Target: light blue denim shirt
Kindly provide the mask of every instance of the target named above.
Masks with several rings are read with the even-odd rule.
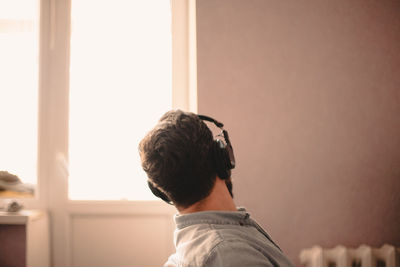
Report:
[[[233,211],[207,211],[181,215],[175,215],[176,229],[174,235],[174,240],[176,249],[176,253],[170,256],[164,267],[171,267],[175,266],[184,267],[196,267],[227,266],[231,267],[260,266],[294,266],[282,252],[280,248],[274,243],[270,237],[249,215],[244,208],[239,208],[237,212]]]

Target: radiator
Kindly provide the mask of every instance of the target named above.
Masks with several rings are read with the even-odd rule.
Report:
[[[390,245],[386,244],[379,248],[374,248],[370,246],[362,245],[357,248],[348,248],[340,245],[330,249],[319,247],[321,246],[315,246],[311,248],[302,250],[300,254],[300,260],[303,265],[309,267],[400,267],[400,262],[399,257],[400,253],[400,249]]]

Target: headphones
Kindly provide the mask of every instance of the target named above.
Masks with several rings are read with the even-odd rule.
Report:
[[[223,136],[224,140],[218,139],[214,140],[213,147],[213,153],[215,165],[215,170],[219,178],[224,179],[228,179],[231,175],[231,169],[235,168],[235,159],[232,146],[230,142],[229,136],[227,131],[223,129],[223,124],[212,118],[204,115],[196,115],[202,120],[211,122],[215,124],[215,126],[221,129],[221,133],[217,136]],[[166,194],[156,187],[154,183],[148,180],[148,185],[152,193],[156,196],[160,198],[167,203],[172,205],[173,203]]]
[[[223,129],[223,124],[210,117],[202,115],[198,115],[199,118],[204,121],[208,121],[214,123],[217,127],[221,129],[221,133],[217,136],[224,136],[225,143],[220,139],[214,140],[214,157],[216,170],[218,177],[222,179],[228,179],[231,175],[231,171],[235,166],[235,159],[232,146],[230,142],[229,136],[227,131]]]

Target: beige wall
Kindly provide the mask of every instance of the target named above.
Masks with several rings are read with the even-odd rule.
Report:
[[[341,0],[335,1],[197,0],[198,73],[198,112],[210,115],[224,122],[231,137],[237,160],[237,169],[233,172],[237,204],[246,206],[257,220],[267,229],[293,261],[297,263],[300,249],[318,244],[328,247],[340,244],[355,246],[365,243],[375,246],[390,243],[400,246],[400,1],[387,1]]]

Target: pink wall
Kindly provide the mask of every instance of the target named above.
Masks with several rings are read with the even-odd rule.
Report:
[[[198,97],[199,113],[208,114],[225,123],[231,137],[238,164],[233,174],[237,204],[247,207],[255,218],[270,232],[290,258],[298,265],[299,250],[318,244],[329,247],[339,244],[357,246],[363,243],[376,246],[388,243],[400,246],[400,1],[339,0],[333,1],[197,0],[198,70]]]

